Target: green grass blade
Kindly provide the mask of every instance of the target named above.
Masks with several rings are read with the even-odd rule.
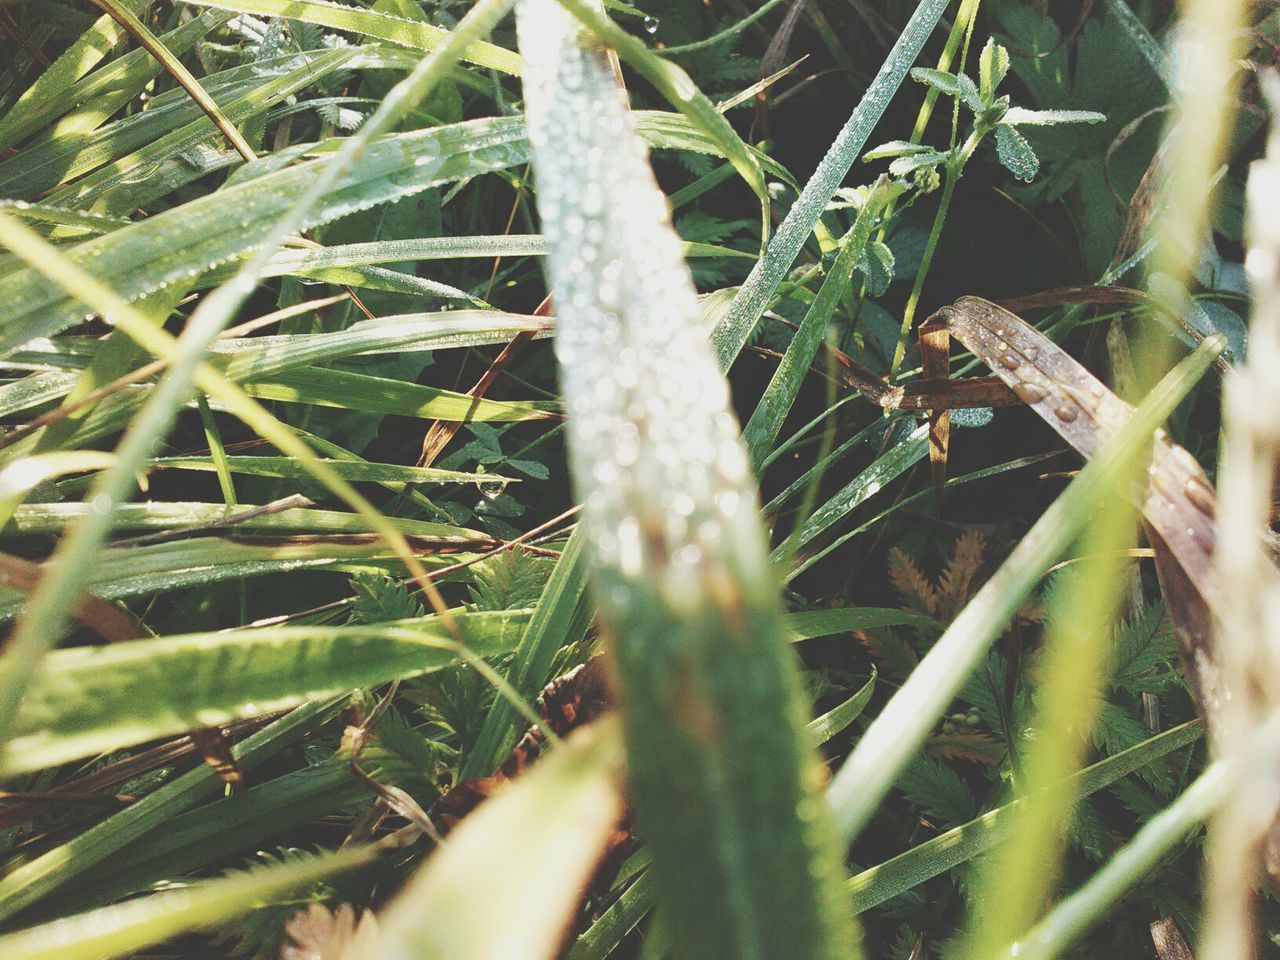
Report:
[[[77,647],[51,651],[27,690],[12,739],[0,763],[5,775],[44,767],[205,726],[276,711],[357,688],[442,669],[469,657],[494,655],[512,649],[527,620],[526,614],[458,612],[452,615],[468,646],[463,650],[439,618],[369,627],[270,627],[130,641],[103,647]]]
[[[330,158],[324,157],[223,189],[71,249],[66,254],[76,265],[91,266],[96,277],[130,300],[178,281],[259,244],[314,181]],[[299,227],[306,228],[446,182],[517,164],[526,160],[522,123],[503,120],[481,120],[402,135],[370,145],[358,170],[343,178],[302,218]],[[0,354],[31,339],[50,334],[81,320],[85,308],[53,282],[30,268],[0,279],[0,307],[9,319],[0,335]]]
[[[1129,889],[1146,879],[1173,847],[1193,833],[1228,799],[1233,784],[1229,771],[1221,761],[1210,766],[1175,800],[1145,824],[1127,845],[1116,854],[1080,889],[1060,902],[1008,952],[1007,956],[1046,960],[1063,955],[1093,926],[1100,922]]]
[[[377,11],[319,0],[183,0],[187,3],[260,16],[280,16],[386,41],[416,50],[431,51],[440,47],[451,34],[448,30],[417,20],[412,20]],[[487,42],[476,41],[467,45],[460,55],[463,60],[511,75],[519,74],[520,60],[516,53]]]
[[[10,960],[101,960],[108,957],[133,955],[140,949],[193,929],[215,926],[268,900],[311,885],[334,874],[364,866],[377,860],[378,846],[353,847],[305,861],[264,868],[250,874],[203,883],[69,917],[0,938],[0,952]]]
[[[849,886],[856,911],[866,911],[984,853],[1010,837],[1016,809],[1024,800],[1015,800],[937,836],[883,863],[860,872],[850,879]],[[1070,781],[1071,789],[1082,797],[1096,792],[1173,751],[1196,741],[1203,735],[1203,727],[1197,720],[1171,729],[1129,749],[1100,761],[1074,775]]]
[[[588,618],[583,615],[586,598],[586,569],[582,549],[582,534],[576,527],[562,552],[540,597],[532,618],[521,640],[506,676],[514,689],[527,700],[533,700],[549,679],[556,654],[562,648],[581,639]],[[490,776],[520,735],[520,719],[508,701],[498,697],[486,718],[474,745],[464,761],[460,777],[467,779]]]
[[[32,119],[54,102],[62,99],[68,89],[96,66],[126,35],[121,27],[111,17],[103,15],[53,62],[27,89],[0,119],[0,151],[19,141],[30,128]],[[129,0],[128,7],[140,9],[146,4],[140,0]]]
[[[148,501],[122,505],[117,510],[114,527],[116,531],[168,532],[186,527],[227,526],[234,532],[275,534],[296,533],[334,534],[372,532],[366,520],[356,514],[337,511],[297,508],[262,514],[260,507],[241,504],[233,510],[222,503]],[[18,535],[57,535],[89,513],[92,504],[73,502],[26,504],[14,512],[12,531]],[[462,527],[405,518],[391,518],[398,529],[407,536],[481,548],[495,542],[486,535]],[[365,479],[386,483],[382,478],[413,469],[396,465],[374,464],[368,473],[347,469],[341,464],[358,467],[362,464],[331,460],[330,466],[347,479]],[[291,460],[288,467],[265,475],[281,476],[287,469],[302,472]],[[214,470],[213,463],[206,461],[203,469]]]
[[[830,199],[834,195],[948,4],[947,0],[922,0],[868,89],[779,227],[763,257],[758,261],[736,296],[728,314],[717,327],[713,341],[721,367],[726,370],[740,352],[774,293],[787,274]]]
[[[794,660],[787,646],[777,586],[770,568],[746,455],[729,409],[726,385],[697,321],[699,305],[648,161],[605,58],[554,0],[520,0],[516,22],[525,65],[524,88],[552,292],[557,304],[557,348],[568,413],[571,462],[596,597],[621,690],[631,789],[638,827],[653,850],[664,917],[678,953],[691,957],[845,957],[857,949],[838,881],[840,866],[816,791],[814,757]]]
[[[770,451],[785,418],[796,398],[832,316],[849,285],[869,239],[886,205],[901,192],[900,188],[883,181],[878,183],[866,200],[847,236],[841,242],[839,252],[816,297],[806,312],[779,365],[744,429],[743,435],[753,467],[758,470]]]
[[[271,400],[432,419],[459,421],[515,421],[535,419],[553,419],[558,413],[559,403],[551,401],[495,401],[414,383],[320,367],[300,367],[270,378],[259,379],[245,384],[244,391],[250,396]]]
[[[585,0],[558,0],[568,10],[600,40],[612,46],[618,55],[649,81],[663,97],[719,146],[725,156],[760,200],[763,230],[766,238],[769,230],[769,196],[763,170],[759,162],[726,119],[697,87],[685,71],[675,63],[660,56],[635,37],[615,24],[602,9]]]
[[[0,150],[9,148],[57,122],[57,135],[86,134],[97,128],[141,92],[163,67],[143,49],[136,49],[95,70],[72,85],[59,87],[56,95],[45,96],[30,110],[13,109],[0,120]],[[184,54],[200,39],[229,20],[231,15],[216,11],[209,11],[160,36],[163,43],[175,56]],[[46,132],[33,139],[33,143],[44,142],[54,135]]]
[[[121,599],[162,591],[176,590],[239,578],[307,570],[394,571],[399,550],[374,537],[352,543],[341,537],[326,541],[241,542],[213,537],[199,537],[186,540],[106,551],[77,584],[75,594],[82,590],[109,599]],[[444,566],[468,556],[445,552],[458,549],[456,538],[448,537],[429,548],[433,553],[418,560],[430,567]],[[0,587],[0,621],[8,620],[24,610],[25,595],[5,586]],[[96,518],[92,511],[82,516],[73,533]]]

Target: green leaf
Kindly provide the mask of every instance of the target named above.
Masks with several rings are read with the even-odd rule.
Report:
[[[1027,140],[1015,129],[1005,123],[997,124],[995,132],[997,149],[1000,161],[1015,177],[1028,182],[1034,178],[1039,169],[1039,160]]]
[[[52,766],[80,757],[240,718],[260,715],[344,692],[436,670],[476,657],[510,651],[528,619],[524,613],[451,613],[468,646],[462,651],[439,616],[368,627],[267,627],[124,642],[105,647],[68,648],[50,652],[30,684],[20,711],[15,736],[7,746],[0,765],[6,775]]]
[[[1013,126],[1025,125],[1052,126],[1075,123],[1104,123],[1107,115],[1093,111],[1073,110],[1033,110],[1011,106],[1002,117],[1003,123]]]
[[[1010,63],[1008,51],[991,37],[981,51],[979,62],[980,94],[983,102],[989,103],[994,101],[996,91],[1006,76]]]
[[[958,98],[961,94],[958,75],[931,68],[917,67],[910,70],[912,78],[949,96]]]

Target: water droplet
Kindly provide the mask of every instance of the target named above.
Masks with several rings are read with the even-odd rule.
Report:
[[[1209,517],[1214,517],[1216,510],[1216,499],[1213,489],[1204,481],[1197,477],[1193,476],[1186,481],[1183,488],[1183,492],[1189,502],[1202,513]]]
[[[1011,388],[1019,398],[1028,404],[1035,404],[1045,399],[1048,394],[1046,390],[1037,384],[1022,381],[1018,381],[1011,384]]]
[[[505,490],[508,482],[504,480],[488,480],[479,482],[478,489],[482,496],[491,501],[497,499]]]
[[[1016,370],[1022,365],[1017,357],[1011,354],[1003,353],[998,356],[998,360],[1001,365],[1010,370]]]
[[[1071,404],[1067,403],[1063,403],[1056,406],[1053,412],[1058,419],[1066,423],[1074,422],[1078,417],[1078,408]]]
[[[648,15],[643,16],[643,29],[650,35],[655,35],[661,23],[658,19]]]

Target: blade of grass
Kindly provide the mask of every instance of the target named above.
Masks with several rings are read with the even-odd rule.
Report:
[[[130,641],[102,647],[77,647],[50,652],[26,693],[13,737],[3,758],[3,776],[39,769],[197,728],[280,710],[350,690],[433,671],[461,662],[465,654],[489,656],[510,651],[528,619],[523,613],[468,613],[454,610],[453,619],[467,643],[464,649],[438,617],[366,627],[268,627]]]
[[[129,6],[117,0],[93,0],[115,20],[168,71],[246,161],[256,160],[256,155],[246,140],[224,116],[218,106],[191,73],[137,17]]]
[[[805,732],[801,690],[785,637],[776,582],[772,578],[745,452],[729,409],[726,385],[697,321],[699,306],[659,189],[606,57],[554,0],[520,0],[516,26],[525,63],[524,91],[553,300],[557,305],[557,350],[567,407],[571,463],[602,622],[620,689],[636,823],[653,849],[662,906],[676,950],[690,956],[818,958],[844,956],[857,941],[839,898],[838,867],[816,791],[813,746]]]
[[[770,226],[770,200],[764,173],[759,162],[733,128],[682,68],[651,50],[641,41],[615,24],[603,10],[584,0],[558,0],[568,10],[600,40],[611,45],[618,55],[649,81],[662,96],[721,148],[725,156],[759,199],[761,206],[762,242],[768,238]]]
[[[866,92],[779,227],[765,252],[739,290],[727,314],[717,326],[713,341],[721,368],[727,369],[744,346],[771,298],[787,274],[830,199],[840,185],[891,99],[898,89],[947,5],[947,0],[922,0]]]
[[[1095,456],[1043,515],[922,660],[866,732],[845,764],[837,772],[827,793],[842,834],[850,841],[867,821],[889,789],[901,767],[956,694],[991,642],[998,636],[1025,597],[1081,529],[1096,505],[1113,490],[1113,482],[1145,449],[1152,434],[1202,375],[1224,344],[1220,339],[1202,346],[1161,381],[1111,443]]]
[[[382,12],[320,0],[184,0],[185,3],[256,15],[285,17],[342,31],[355,33],[425,52],[437,51],[450,40],[451,32],[419,20],[412,20]],[[471,40],[457,58],[510,75],[518,75],[520,68],[520,58],[514,52],[484,41]]]
[[[532,960],[553,957],[577,907],[580,894],[624,810],[620,779],[625,762],[617,722],[606,719],[575,732],[563,746],[464,821],[381,915],[378,955],[444,960],[461,957],[496,960],[511,955],[513,929],[518,931],[519,954]]]

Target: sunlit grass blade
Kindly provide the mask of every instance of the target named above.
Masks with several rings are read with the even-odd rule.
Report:
[[[288,708],[345,691],[444,668],[472,657],[506,652],[514,646],[528,618],[524,614],[455,612],[453,619],[467,643],[463,649],[438,618],[369,627],[269,627],[133,641],[102,647],[76,647],[50,652],[27,691],[12,738],[0,762],[4,775],[48,766],[204,726]]]
[[[420,51],[430,51],[439,48],[449,36],[448,30],[417,20],[412,20],[378,11],[320,0],[184,0],[188,3],[261,16],[281,16],[387,41]],[[473,41],[461,54],[461,59],[511,75],[518,74],[520,67],[520,57],[513,52],[485,41]]]
[[[679,956],[815,958],[857,955],[857,940],[840,897],[838,856],[816,792],[815,755],[803,729],[804,711],[795,664],[787,648],[777,586],[767,556],[746,454],[729,408],[726,386],[696,320],[699,307],[660,193],[607,60],[554,0],[521,0],[517,13],[526,103],[553,299],[557,305],[557,349],[569,418],[571,464],[577,493],[584,501],[585,549],[623,703],[632,800],[639,828],[653,851],[664,923]]]
[[[342,850],[299,863],[290,863],[261,869],[248,876],[241,875],[156,894],[0,937],[0,952],[11,960],[92,960],[136,954],[138,950],[191,930],[213,927],[270,899],[313,884],[336,873],[371,864],[388,845],[375,844]]]
[[[382,916],[379,956],[443,960],[464,957],[480,960],[506,960],[517,942],[520,956],[535,960],[554,957],[588,880],[624,810],[621,782],[624,761],[620,732],[613,720],[604,720],[580,731],[504,793],[485,804],[453,832]]]

